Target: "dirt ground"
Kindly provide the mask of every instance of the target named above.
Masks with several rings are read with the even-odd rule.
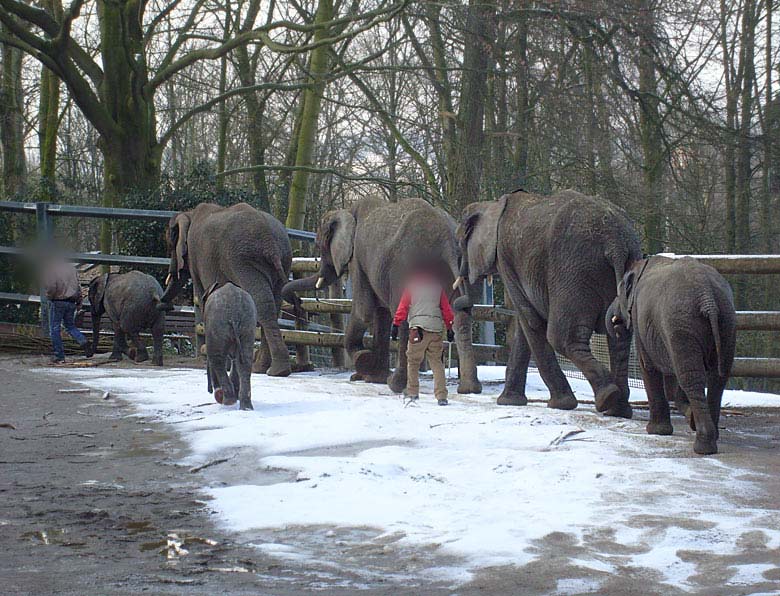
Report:
[[[233,535],[217,529],[199,487],[224,480],[217,469],[193,471],[179,464],[187,449],[171,427],[137,415],[130,404],[97,393],[62,393],[58,390],[83,388],[33,370],[47,363],[44,357],[0,356],[0,590],[1,594],[276,594],[281,595],[313,592],[325,594],[568,594],[593,593],[596,584],[600,594],[683,594],[662,581],[657,572],[636,567],[618,567],[618,573],[607,574],[576,566],[577,554],[592,551],[621,554],[610,528],[598,528],[581,540],[564,533],[549,534],[532,547],[538,559],[525,566],[484,569],[469,583],[456,589],[423,575],[432,562],[451,563],[434,549],[400,549],[390,539],[384,548],[361,546],[361,528],[296,527],[278,531],[303,543],[330,532],[339,566],[325,560],[287,561],[264,554],[250,545],[261,536]],[[780,511],[780,415],[777,410],[754,410],[726,416],[720,442],[733,446],[730,463],[744,467],[746,477],[763,489],[735,505]],[[740,553],[721,556],[682,553],[683,558],[697,567],[696,586],[686,593],[713,595],[780,593],[780,549],[770,548],[762,536],[747,529]],[[763,584],[744,587],[725,586],[730,564],[773,564],[777,568],[765,572]],[[683,503],[678,518],[637,520],[642,524],[687,524]],[[192,364],[189,359],[174,364]]]

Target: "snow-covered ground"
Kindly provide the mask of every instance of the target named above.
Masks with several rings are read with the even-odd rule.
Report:
[[[236,531],[307,526],[372,529],[372,539],[379,543],[391,536],[399,536],[398,544],[435,548],[459,563],[427,570],[458,585],[486,566],[527,563],[537,557],[539,541],[557,531],[581,540],[597,531],[609,531],[614,549],[583,549],[576,559],[577,566],[608,573],[620,564],[653,569],[668,583],[686,589],[697,569],[681,552],[702,552],[722,555],[738,551],[746,533],[762,532],[768,549],[780,549],[780,521],[775,510],[738,506],[758,488],[744,468],[737,466],[721,444],[721,455],[703,458],[692,453],[692,434],[679,416],[675,420],[675,436],[647,436],[643,421],[605,418],[586,405],[570,412],[550,410],[536,403],[523,408],[502,408],[495,405],[504,371],[502,367],[480,367],[480,379],[489,380],[482,395],[452,396],[450,407],[438,407],[430,395],[423,395],[419,405],[408,407],[385,386],[348,382],[349,375],[311,373],[280,379],[252,375],[253,413],[210,404],[204,371],[188,369],[66,369],[46,370],[132,401],[140,412],[169,422],[191,445],[192,455],[186,463],[194,466],[233,454],[237,448],[252,448],[257,458],[233,463],[247,470],[240,482],[204,487],[225,528]],[[315,556],[310,545],[269,541],[256,546],[287,560]],[[730,406],[780,406],[780,396],[731,391],[723,399]],[[760,580],[766,565],[735,565],[732,585],[749,585]],[[528,398],[549,397],[539,375],[529,372]],[[579,399],[593,399],[588,384],[575,379],[571,383]],[[270,483],[263,470],[288,471],[282,479]],[[643,392],[634,390],[632,399],[645,400]],[[328,557],[325,543],[316,557]],[[321,540],[326,543],[332,533],[323,530]]]

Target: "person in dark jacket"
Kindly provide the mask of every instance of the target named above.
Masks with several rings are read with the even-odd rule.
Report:
[[[443,334],[446,328],[448,342],[452,342],[455,337],[452,328],[454,315],[445,292],[435,277],[427,271],[420,271],[412,275],[403,293],[393,321],[391,337],[397,339],[399,325],[407,319],[410,327],[407,355],[408,363],[406,396],[413,401],[419,398],[419,367],[426,356],[434,377],[434,392],[439,405],[448,405],[446,382],[443,361]]]
[[[63,260],[53,259],[47,265],[44,272],[44,289],[46,296],[50,301],[50,333],[54,354],[52,362],[56,364],[61,364],[65,362],[64,351],[61,334],[61,327],[64,323],[67,332],[83,347],[86,358],[93,356],[91,345],[75,325],[75,312],[82,302],[82,295],[77,272],[73,265]]]

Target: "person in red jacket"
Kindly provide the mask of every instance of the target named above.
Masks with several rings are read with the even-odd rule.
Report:
[[[448,405],[446,382],[443,361],[443,333],[446,328],[448,341],[452,342],[455,337],[452,328],[454,315],[445,292],[435,277],[429,272],[422,270],[412,275],[403,293],[393,321],[391,337],[397,340],[399,324],[408,319],[410,330],[407,351],[408,363],[406,397],[412,400],[417,400],[419,396],[419,367],[426,356],[434,376],[434,392],[439,405]]]

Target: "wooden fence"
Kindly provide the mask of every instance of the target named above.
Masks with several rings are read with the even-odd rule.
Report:
[[[24,203],[0,201],[0,211],[36,214],[39,236],[43,238],[51,236],[51,216],[69,216],[167,221],[175,212],[54,205],[44,203]],[[712,266],[724,274],[780,274],[780,255],[690,255]],[[316,346],[334,348],[343,346],[343,333],[337,330],[294,329],[294,320],[282,318],[283,336],[288,344],[296,346]],[[780,358],[739,357],[735,361],[732,375],[738,377],[780,378]],[[126,265],[169,266],[169,259],[161,257],[75,253],[69,257],[74,261]],[[737,316],[737,328],[741,331],[780,331],[780,311],[738,311]],[[327,315],[344,315],[351,311],[351,301],[346,298],[303,298],[303,308],[307,313]],[[500,306],[476,305],[473,311],[474,319],[483,322],[509,323],[514,315],[512,311]],[[475,347],[478,361],[505,362],[509,353],[505,346],[477,343]],[[317,258],[295,258],[291,269],[295,275],[317,272],[319,265]],[[22,303],[38,301],[36,296],[4,293],[0,287],[0,300]],[[313,243],[314,233],[297,230],[287,230],[292,239]],[[0,246],[0,255],[19,256],[22,252],[19,248]],[[176,310],[184,316],[192,316],[192,307],[183,307]],[[453,355],[457,357],[457,349],[453,345]],[[666,254],[671,257],[684,256]]]

